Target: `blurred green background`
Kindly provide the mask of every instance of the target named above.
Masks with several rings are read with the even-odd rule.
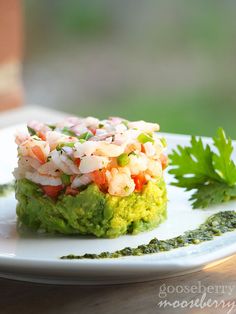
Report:
[[[73,0],[24,1],[25,21],[25,60],[23,77],[26,90],[26,103],[35,103],[84,116],[91,115],[101,117],[116,115],[131,119],[143,119],[160,123],[162,131],[213,136],[218,126],[223,126],[232,137],[236,138],[236,59],[236,1],[172,1],[86,0],[77,1]]]

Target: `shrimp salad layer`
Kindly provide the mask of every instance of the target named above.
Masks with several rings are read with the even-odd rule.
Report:
[[[164,154],[166,144],[164,139],[158,136],[159,124],[140,121],[131,122],[121,118],[113,117],[103,120],[99,120],[93,117],[82,118],[74,117],[69,117],[55,124],[45,124],[35,121],[28,122],[28,132],[22,133],[18,132],[16,136],[16,142],[18,146],[18,166],[14,171],[15,180],[26,179],[39,185],[46,195],[54,199],[61,193],[68,195],[77,195],[93,182],[104,193],[108,193],[113,196],[127,197],[134,192],[141,192],[144,186],[150,181],[157,182],[163,178],[163,171],[167,165],[167,158]]]

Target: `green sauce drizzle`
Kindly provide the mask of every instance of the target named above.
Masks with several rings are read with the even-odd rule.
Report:
[[[137,248],[125,247],[124,249],[118,250],[114,252],[103,252],[99,254],[91,254],[87,253],[83,255],[76,255],[72,254],[65,256],[59,257],[62,259],[98,259],[113,258],[117,258],[125,256],[137,256],[156,253],[160,252],[169,251],[176,248],[183,247],[193,244],[198,244],[202,242],[212,240],[215,236],[219,236],[224,233],[232,231],[236,229],[236,211],[226,211],[224,212],[220,212],[212,215],[202,224],[196,229],[194,230],[187,231],[182,235],[166,240],[159,240],[156,238],[152,239],[148,244],[139,245]]]

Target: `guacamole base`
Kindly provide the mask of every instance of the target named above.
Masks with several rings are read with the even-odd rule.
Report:
[[[125,197],[120,197],[101,192],[95,184],[91,184],[84,190],[75,196],[61,194],[56,201],[46,196],[38,185],[26,179],[16,180],[16,198],[18,201],[16,212],[18,217],[18,226],[21,227],[25,226],[32,230],[41,232],[56,233],[71,235],[75,234],[88,235],[93,235],[100,237],[114,238],[126,234],[136,234],[140,232],[153,229],[166,219],[167,215],[167,199],[166,186],[164,181],[156,182],[148,182],[144,187],[142,192],[134,192],[130,195]]]

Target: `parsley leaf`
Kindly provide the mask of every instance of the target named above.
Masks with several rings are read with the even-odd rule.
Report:
[[[172,185],[185,188],[187,191],[195,189],[195,191],[189,200],[193,201],[193,208],[204,208],[210,205],[220,203],[236,197],[236,166],[231,158],[233,150],[232,142],[230,138],[227,138],[222,128],[218,128],[217,134],[213,139],[214,146],[217,150],[217,153],[212,150],[208,144],[204,146],[201,138],[192,137],[190,142],[191,146],[185,147],[178,145],[176,150],[173,150],[169,157],[172,168],[169,173],[173,174],[176,180]]]
[[[219,175],[227,184],[231,186],[236,184],[236,168],[235,164],[231,158],[233,150],[232,142],[230,138],[226,138],[225,132],[222,128],[218,128],[217,136],[213,138],[214,142],[214,144],[218,150],[219,151],[219,155],[214,153],[213,156],[213,164],[216,171]]]
[[[211,205],[218,204],[229,200],[233,197],[236,197],[236,188],[234,187],[230,187],[226,184],[219,182],[215,181],[197,188],[195,192],[191,197],[193,208],[205,208],[210,206]]]

